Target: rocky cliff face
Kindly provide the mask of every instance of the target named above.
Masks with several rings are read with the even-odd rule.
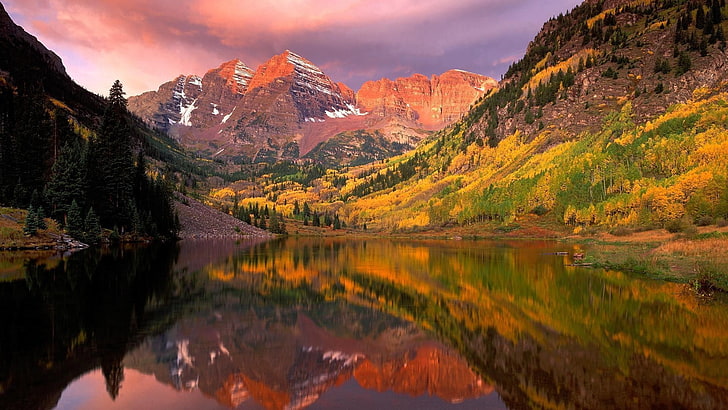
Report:
[[[385,117],[393,116],[417,122],[430,129],[439,129],[457,120],[464,114],[468,112],[470,105],[487,92],[497,86],[497,82],[491,78],[480,75],[459,70],[450,70],[440,76],[436,75],[429,79],[419,73],[407,78],[399,78],[395,81],[384,79],[365,83],[357,94],[357,101],[363,110],[371,112],[374,116]]]
[[[416,129],[436,130],[451,123],[464,114],[473,102],[496,85],[494,80],[480,75],[453,70],[431,79],[420,75],[394,81],[385,79],[365,84],[358,94],[343,84],[334,82],[316,65],[290,50],[269,59],[254,71],[239,60],[229,61],[199,77],[195,75],[182,75],[153,91],[129,98],[129,109],[155,126],[166,131],[189,148],[210,157],[221,156],[244,161],[271,162],[283,159],[297,159],[337,134],[345,141],[349,132],[358,130],[381,131],[386,141],[402,146],[393,155],[410,149],[427,134]],[[353,161],[364,161],[373,154]]]

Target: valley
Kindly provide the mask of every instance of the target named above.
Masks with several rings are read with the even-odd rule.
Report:
[[[725,105],[728,91],[725,70],[724,6],[680,1],[631,2],[627,1],[589,1],[546,22],[521,59],[511,66],[501,81],[456,69],[429,78],[422,75],[365,82],[357,92],[330,79],[316,64],[288,49],[253,69],[237,58],[199,75],[182,75],[152,91],[127,99],[136,136],[131,150],[147,152],[146,173],[161,176],[165,186],[254,227],[295,235],[358,235],[377,234],[452,237],[592,237],[606,232],[620,237],[645,230],[666,230],[676,238],[699,239],[696,227],[713,226],[717,241],[726,240],[719,231],[728,217],[728,202]],[[55,91],[55,112],[64,112],[75,129],[92,136],[104,110],[95,96]],[[4,170],[7,204],[27,201],[52,171],[47,161],[31,186],[14,193],[14,169]],[[66,75],[52,53],[17,29],[11,33],[27,42],[49,78]],[[112,231],[151,232],[151,223],[134,222],[131,212]],[[16,245],[26,243],[20,223],[9,234]],[[183,225],[205,217],[182,212]],[[711,256],[709,271],[720,271],[721,262]],[[69,203],[45,205],[68,212]],[[189,235],[219,235],[200,228]],[[681,273],[682,280],[696,280],[697,273]],[[712,26],[706,28],[705,11],[709,8]],[[7,82],[23,77],[11,70]],[[188,207],[178,200],[175,209],[187,211]],[[102,216],[102,225],[111,228],[108,217]],[[60,82],[76,87],[67,77]],[[239,235],[240,228],[225,235]]]

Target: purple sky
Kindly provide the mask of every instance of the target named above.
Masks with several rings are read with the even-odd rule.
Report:
[[[347,0],[156,0],[5,0],[4,6],[14,21],[60,56],[71,76],[91,91],[106,95],[114,79],[121,79],[129,96],[152,90],[181,74],[202,74],[228,60],[238,58],[253,68],[289,48],[315,63],[335,81],[342,81],[355,90],[365,81],[387,77],[392,79],[417,73],[432,75],[456,68],[500,78],[510,63],[522,57],[527,45],[548,18],[565,13],[582,1],[578,0],[396,0],[377,1]]]

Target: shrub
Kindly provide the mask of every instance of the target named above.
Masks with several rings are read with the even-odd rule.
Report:
[[[611,234],[615,236],[626,236],[633,233],[633,230],[630,229],[626,227],[621,226],[615,228],[610,231],[610,235]]]
[[[689,236],[693,236],[697,234],[697,227],[690,221],[683,218],[683,219],[669,221],[665,224],[665,228],[668,232],[673,233],[683,233]]]
[[[532,209],[531,213],[540,216],[542,216],[549,212],[549,209],[543,205],[538,205]]]
[[[680,220],[670,220],[672,221],[668,221],[665,225],[665,228],[668,232],[673,233],[678,233],[682,231],[684,223]]]
[[[710,216],[706,215],[697,218],[695,222],[697,226],[708,226],[713,224],[714,222],[714,218]]]
[[[724,218],[717,218],[715,222],[716,226],[719,227],[724,227],[728,226],[728,221]]]

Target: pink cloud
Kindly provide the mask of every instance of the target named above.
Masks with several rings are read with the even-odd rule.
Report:
[[[15,20],[63,58],[69,73],[85,87],[104,94],[116,77],[123,81],[129,95],[152,89],[180,74],[201,74],[227,60],[238,57],[253,68],[286,49],[294,50],[322,67],[337,81],[345,81],[355,89],[362,81],[419,72],[429,75],[457,67],[498,77],[514,55],[520,55],[545,20],[576,5],[580,0],[465,0],[444,2],[440,0],[393,0],[383,1],[351,0],[331,1],[280,0],[276,1],[208,0],[161,0],[150,3],[146,0],[9,0],[6,8]]]

